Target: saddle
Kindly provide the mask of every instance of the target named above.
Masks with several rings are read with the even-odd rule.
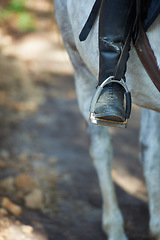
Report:
[[[133,37],[134,43],[136,43],[140,35],[140,31],[141,29],[140,24],[142,25],[145,32],[146,32],[149,27],[154,21],[160,12],[160,0],[136,0],[136,16],[135,23],[133,31]],[[87,20],[79,36],[80,41],[85,41],[94,24],[99,12],[101,6],[102,0],[96,0],[91,11]]]
[[[145,0],[144,0],[142,4],[142,9],[144,9],[145,9],[145,12],[144,15],[142,11],[143,26],[145,31],[147,31],[147,30],[149,27],[154,21],[160,12],[160,0],[149,0],[148,7],[147,6],[146,10],[144,6],[145,6]]]

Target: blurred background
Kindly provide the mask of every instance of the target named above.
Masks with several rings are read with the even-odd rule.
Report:
[[[0,0],[0,171],[0,240],[21,240],[25,239],[30,240],[34,239],[41,240],[89,240],[106,239],[101,230],[101,208],[102,202],[95,170],[88,152],[89,146],[89,141],[86,131],[86,125],[78,109],[74,87],[73,70],[63,46],[62,40],[54,16],[54,6],[51,0]],[[149,239],[148,230],[148,219],[147,198],[141,166],[138,159],[138,141],[140,114],[139,108],[134,106],[127,130],[110,129],[115,150],[112,175],[114,180],[120,206],[125,219],[125,226],[129,239]]]

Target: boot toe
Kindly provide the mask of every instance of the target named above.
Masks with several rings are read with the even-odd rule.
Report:
[[[120,122],[124,122],[125,120],[125,111],[123,107],[122,105],[122,107],[113,105],[107,106],[107,105],[103,103],[104,104],[100,103],[97,103],[95,111],[95,117],[101,118],[109,121]]]
[[[104,119],[109,121],[118,122],[123,122],[127,119],[125,118],[124,99],[124,88],[118,84],[116,83],[110,83],[103,89],[97,103],[96,102],[95,111],[95,117]]]

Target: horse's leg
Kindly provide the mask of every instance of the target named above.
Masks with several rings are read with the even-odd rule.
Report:
[[[110,136],[107,128],[105,127],[97,126],[89,124],[89,133],[91,140],[91,145],[90,152],[94,162],[94,165],[96,169],[102,194],[103,204],[103,215],[102,219],[103,227],[104,232],[109,236],[109,240],[125,240],[127,239],[124,233],[123,226],[123,219],[117,204],[114,187],[111,176],[112,160],[112,145]],[[93,95],[97,83],[94,78],[88,70],[84,65],[80,57],[76,51],[72,52],[72,49],[68,49],[75,69],[75,82],[78,99],[79,106],[82,113],[86,120],[88,121],[89,115],[89,110],[91,99]]]
[[[96,169],[99,181],[103,202],[103,214],[102,218],[103,228],[104,232],[109,236],[109,240],[125,240],[127,239],[124,233],[123,226],[123,219],[117,204],[114,187],[111,176],[112,160],[113,157],[112,152],[112,145],[110,136],[107,128],[99,126],[91,125],[89,123],[89,132],[91,143],[90,152],[94,162],[94,165]],[[95,81],[90,73],[83,64],[82,61],[80,64],[80,58],[76,61],[74,60],[74,64],[77,62],[77,68],[75,68],[75,80],[78,99],[79,104],[81,111],[84,116],[87,121],[89,117],[89,109],[90,103],[93,93],[95,90]]]
[[[99,127],[93,126],[95,127],[90,128],[91,140],[91,155],[94,161],[94,165],[96,169],[99,181],[103,202],[102,223],[104,232],[109,235],[109,240],[125,240],[127,239],[124,233],[123,226],[123,219],[120,211],[117,204],[114,187],[111,176],[112,160],[112,146],[110,137],[107,128],[103,127]]]
[[[91,140],[91,154],[93,158],[95,167],[97,172],[101,190],[102,194],[103,204],[103,217],[102,219],[104,232],[109,236],[109,240],[127,240],[123,228],[123,219],[120,211],[118,207],[115,194],[114,187],[111,177],[112,148],[110,136],[106,127],[97,126],[89,124],[89,132]],[[91,99],[96,88],[97,81],[89,71],[84,64],[78,52],[74,43],[74,39],[71,26],[68,19],[66,9],[66,1],[55,0],[55,6],[57,21],[63,37],[64,43],[69,55],[75,71],[75,83],[79,106],[80,110],[88,123],[89,115],[89,110]]]
[[[150,222],[150,229],[151,233],[156,239],[160,240],[160,130],[159,132],[160,126],[160,113],[155,112],[155,111],[144,109],[142,109],[141,132],[140,136],[141,156],[142,161],[144,169],[144,176],[145,176],[148,193],[149,200]]]

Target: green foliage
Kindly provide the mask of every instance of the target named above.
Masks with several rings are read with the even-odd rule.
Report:
[[[25,11],[25,4],[26,0],[13,0],[9,3],[11,4],[6,8],[6,10],[11,11],[18,12],[16,13],[21,12]]]
[[[18,28],[23,31],[29,31],[36,30],[35,21],[35,16],[32,14],[30,14],[26,12],[19,14],[18,23]]]
[[[25,6],[26,0],[11,0],[9,5],[6,7],[4,7],[0,13],[0,22],[4,20],[6,20],[12,24],[13,17],[16,23],[16,28],[20,31],[31,31],[36,30],[36,23],[35,25],[36,20],[35,15],[31,13],[28,12],[26,7]]]

